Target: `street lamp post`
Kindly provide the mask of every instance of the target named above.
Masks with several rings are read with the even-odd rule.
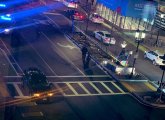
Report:
[[[162,19],[164,18],[165,14],[160,14],[159,29],[161,29]],[[155,45],[158,45],[158,40],[160,32],[160,30],[158,30],[157,36],[156,40]]]
[[[125,49],[127,45],[126,41],[123,41],[123,43],[121,43],[122,50],[119,55],[119,56],[125,54]]]
[[[137,43],[136,52],[134,56],[134,62],[133,60],[132,70],[130,76],[131,79],[132,77],[134,72],[134,68],[136,61],[137,57],[138,59],[138,54],[139,46],[141,42],[145,37],[145,32],[143,31],[141,31],[138,29],[135,34],[135,40]]]
[[[160,58],[164,60],[162,62],[164,65],[160,65],[160,67],[163,71],[160,83],[159,82],[159,86],[157,90],[159,93],[160,91],[160,95],[157,101],[158,102],[162,103],[160,102],[162,102],[163,88],[165,85],[163,82],[164,75],[165,73],[165,53],[164,56],[160,56]]]

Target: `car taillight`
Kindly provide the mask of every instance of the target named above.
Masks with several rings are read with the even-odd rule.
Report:
[[[110,38],[105,38],[105,41],[108,42],[110,41]]]
[[[82,19],[83,17],[81,14],[80,18]]]

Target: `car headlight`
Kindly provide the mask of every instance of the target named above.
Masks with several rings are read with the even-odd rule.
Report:
[[[36,93],[32,95],[35,97],[39,97],[41,95],[38,93]]]
[[[48,96],[53,96],[53,93],[48,93]]]
[[[5,29],[4,31],[5,33],[9,33],[10,31],[10,29]]]

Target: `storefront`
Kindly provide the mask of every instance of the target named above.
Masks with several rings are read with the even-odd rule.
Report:
[[[152,25],[154,21],[154,17],[156,13],[157,5],[157,3],[155,2],[151,2],[144,0],[98,0],[97,3],[96,8],[96,12],[98,13],[107,20],[120,27],[124,29],[136,30],[137,29],[146,30],[150,30]]]

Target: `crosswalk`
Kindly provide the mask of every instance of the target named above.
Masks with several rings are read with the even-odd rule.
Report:
[[[122,89],[115,81],[74,81],[70,82],[71,81],[67,82],[52,82],[53,86],[53,90],[55,98],[57,96],[73,97],[76,96],[92,96],[109,95],[114,95],[127,94],[127,92]],[[30,97],[29,93],[22,87],[22,83],[20,82],[7,82],[8,87],[9,86],[11,86],[16,90],[14,98],[23,98]]]

